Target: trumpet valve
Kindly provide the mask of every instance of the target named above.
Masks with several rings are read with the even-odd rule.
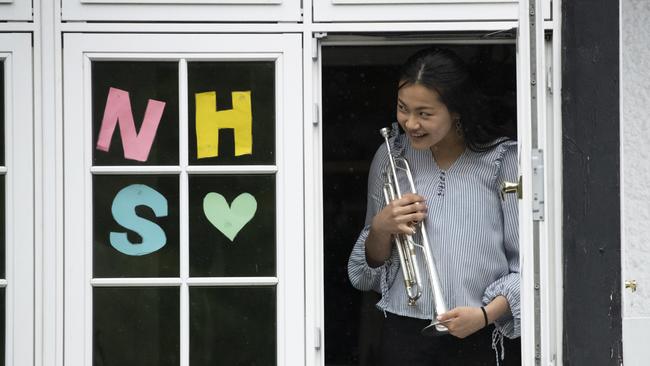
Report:
[[[415,306],[416,304],[417,299],[413,298],[409,298],[408,301],[408,306]]]

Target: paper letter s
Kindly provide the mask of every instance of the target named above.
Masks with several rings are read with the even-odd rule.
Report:
[[[140,205],[145,205],[151,208],[157,217],[163,217],[168,215],[168,206],[166,198],[158,192],[148,186],[140,184],[134,184],[126,187],[119,191],[113,200],[112,209],[112,213],[116,222],[126,228],[136,232],[142,237],[142,242],[138,244],[132,243],[129,241],[125,232],[110,232],[110,242],[112,247],[124,254],[132,256],[140,256],[152,253],[162,248],[166,243],[166,237],[165,233],[160,226],[148,220],[142,218],[136,215],[135,208]]]

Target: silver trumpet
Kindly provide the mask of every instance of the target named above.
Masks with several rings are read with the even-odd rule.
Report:
[[[421,245],[412,238],[417,235],[398,234],[393,236],[394,243],[397,248],[407,293],[409,306],[414,306],[422,294],[423,283],[420,272],[420,267],[416,248],[420,248],[424,256],[424,260],[429,277],[433,301],[431,305],[433,317],[431,323],[420,331],[424,335],[441,335],[449,333],[447,327],[436,320],[437,315],[447,312],[447,307],[444,300],[439,277],[431,251],[424,221],[416,224],[415,229],[420,233]],[[410,192],[416,193],[413,177],[407,160],[403,157],[397,157],[393,156],[388,138],[390,128],[383,128],[379,131],[385,141],[389,159],[389,168],[384,170],[385,181],[383,187],[385,203],[389,204],[392,200],[402,197],[402,191],[399,184],[397,173],[401,171],[405,174],[410,186]]]

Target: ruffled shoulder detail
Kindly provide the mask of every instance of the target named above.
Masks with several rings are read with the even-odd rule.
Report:
[[[494,149],[494,158],[493,162],[496,167],[495,177],[499,176],[501,172],[501,168],[503,164],[504,158],[508,155],[514,154],[515,157],[517,153],[517,141],[503,138],[496,142],[500,142]]]

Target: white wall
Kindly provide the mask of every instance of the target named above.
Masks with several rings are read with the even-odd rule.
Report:
[[[625,365],[638,365],[645,364],[642,358],[650,357],[648,347],[641,344],[646,342],[650,331],[650,132],[650,21],[650,0],[621,0],[622,14],[621,32],[622,64],[622,95],[621,114],[622,134],[621,138],[622,150],[621,172],[622,176],[622,249],[623,281],[636,279],[638,287],[636,293],[628,289],[623,289],[623,336]]]
[[[637,279],[638,289],[625,305],[625,311],[627,316],[650,316],[650,136],[650,21],[650,0],[623,0],[623,21],[622,25],[623,51],[622,75],[623,79],[622,102],[623,146],[623,189],[624,211],[623,216],[625,245],[626,252],[624,265],[628,271],[626,276],[635,275],[626,279]],[[625,293],[630,294],[629,290]]]

